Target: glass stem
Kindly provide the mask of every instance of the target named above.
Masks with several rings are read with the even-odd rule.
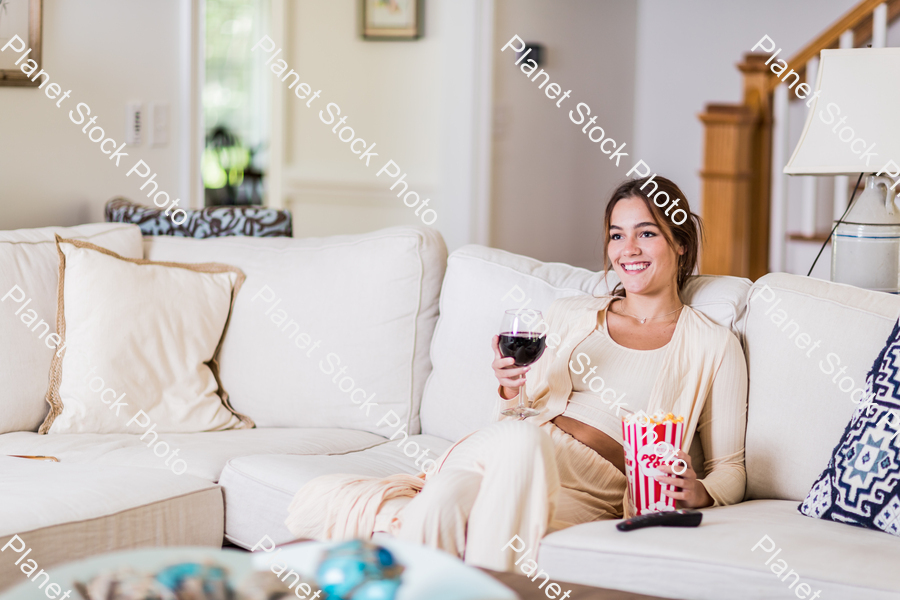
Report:
[[[525,409],[529,408],[527,401],[526,385],[522,385],[520,389],[519,395],[519,399],[517,408],[524,411]],[[522,378],[524,380],[526,376],[523,373]],[[520,416],[520,419],[524,419],[524,416]]]

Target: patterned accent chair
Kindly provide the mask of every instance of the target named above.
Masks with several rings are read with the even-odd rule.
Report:
[[[144,235],[166,235],[199,238],[230,236],[279,237],[292,237],[292,216],[289,211],[253,206],[229,206],[209,207],[197,210],[184,209],[188,217],[179,225],[174,223],[161,209],[140,205],[120,197],[109,201],[105,208],[105,218],[107,222],[119,222],[137,224]]]

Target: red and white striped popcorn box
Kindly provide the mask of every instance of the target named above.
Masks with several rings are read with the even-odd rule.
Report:
[[[663,494],[663,488],[674,492],[674,486],[660,484],[654,477],[666,474],[657,468],[661,465],[670,463],[677,470],[681,470],[681,463],[675,463],[674,452],[680,448],[684,425],[683,420],[677,422],[649,417],[641,411],[623,420],[624,447],[629,499],[631,506],[630,514],[634,516],[653,512],[670,511],[675,509],[675,500]]]

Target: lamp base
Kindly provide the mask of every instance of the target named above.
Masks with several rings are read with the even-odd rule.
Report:
[[[832,236],[832,253],[831,280],[871,290],[892,293],[900,293],[900,225],[881,225],[875,224],[841,223],[835,230]]]

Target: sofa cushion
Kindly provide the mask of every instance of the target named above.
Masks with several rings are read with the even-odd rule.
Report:
[[[703,523],[697,529],[651,528],[622,533],[615,528],[616,521],[602,521],[585,524],[549,534],[540,545],[538,563],[552,578],[664,597],[703,600],[809,597],[818,590],[822,590],[819,598],[843,598],[885,600],[897,597],[896,590],[900,589],[900,572],[894,567],[900,559],[900,546],[893,537],[877,532],[804,517],[796,512],[796,503],[791,501],[763,500],[704,510]],[[804,582],[813,590],[804,597],[797,589]],[[782,571],[781,581],[771,567]]]
[[[3,386],[3,408],[0,412],[0,434],[12,431],[36,431],[49,410],[45,400],[51,359],[57,351],[56,322],[58,263],[55,235],[92,242],[128,258],[142,258],[141,233],[136,226],[123,224],[92,224],[68,228],[54,227],[0,232],[0,303],[0,380]],[[31,308],[39,319],[29,329],[21,319]],[[49,330],[42,326],[41,322],[49,324]]]
[[[147,434],[142,442],[141,436],[130,434],[63,434],[44,436],[29,432],[8,433],[0,436],[0,455],[28,455],[53,456],[68,464],[87,464],[96,469],[107,465],[170,470],[177,460],[183,460],[187,466],[186,475],[201,477],[209,481],[217,481],[227,461],[232,458],[252,454],[318,454],[341,453],[361,450],[384,442],[384,438],[364,431],[329,429],[267,428],[195,433],[181,433],[161,434],[156,438]],[[168,454],[157,454],[156,447],[161,443],[167,446]],[[175,454],[176,460],[168,459]]]
[[[303,239],[234,237],[202,240],[156,236],[145,240],[146,259],[163,261],[222,262],[239,267],[247,277],[234,308],[228,332],[220,354],[220,375],[235,410],[252,418],[259,427],[343,427],[390,435],[394,428],[379,422],[392,410],[414,433],[419,431],[418,415],[422,390],[430,368],[428,348],[437,314],[437,301],[445,267],[446,249],[437,231],[422,227],[396,227],[361,235]]]
[[[342,473],[384,477],[399,473],[417,474],[422,469],[415,465],[416,453],[410,458],[402,450],[412,451],[414,446],[431,453],[425,456],[437,457],[451,445],[448,441],[428,435],[416,435],[406,438],[397,437],[397,441],[387,442],[365,450],[337,455],[297,456],[276,455],[256,456],[244,456],[230,460],[223,471],[219,482],[224,490],[226,501],[226,537],[235,544],[249,549],[266,535],[279,544],[295,539],[284,524],[288,514],[288,507],[295,494],[306,482],[320,475]]]
[[[61,356],[53,356],[47,398],[51,409],[39,432],[44,433],[92,433],[197,432],[253,427],[252,420],[233,411],[218,379],[217,354],[226,333],[230,312],[244,277],[238,269],[224,264],[155,263],[141,259],[128,259],[92,244],[78,240],[58,239],[60,278],[57,322],[65,348]]]
[[[219,546],[222,540],[224,515],[222,492],[219,487],[207,480],[154,469],[116,467],[37,461],[0,456],[0,495],[3,505],[0,514],[0,549],[16,536],[31,550],[24,561],[33,560],[43,569],[96,554],[132,548],[159,546]],[[24,574],[14,562],[25,553],[13,554],[23,544],[16,540],[4,551],[0,560],[0,590],[24,581]]]
[[[613,271],[605,280],[602,272],[594,272],[560,263],[546,263],[500,250],[471,245],[455,251],[449,258],[440,301],[440,315],[431,348],[434,369],[426,387],[422,408],[423,432],[452,440],[458,439],[490,422],[496,399],[497,381],[490,366],[493,359],[490,338],[498,333],[503,310],[524,307],[545,311],[555,299],[569,296],[606,293],[619,282]],[[692,279],[684,291],[685,300],[716,322],[738,332],[750,281],[732,277],[701,276]]]
[[[866,375],[889,335],[900,311],[900,298],[884,293],[789,274],[769,274],[757,281],[750,292],[745,323],[745,349],[748,361],[749,393],[746,444],[747,499],[769,498],[802,501],[828,461],[864,391]]]
[[[898,355],[900,351],[900,322],[898,322],[868,375],[866,396],[857,409],[834,450],[827,466],[799,508],[804,515],[883,531],[900,537],[900,436],[900,392],[897,388]]]

